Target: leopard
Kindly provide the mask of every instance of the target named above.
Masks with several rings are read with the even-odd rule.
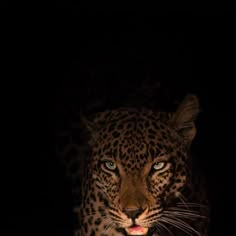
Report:
[[[143,107],[124,107],[98,112],[89,119],[83,117],[82,121],[88,135],[87,142],[89,150],[86,154],[87,165],[82,166],[83,172],[80,192],[81,192],[79,204],[73,208],[76,220],[76,226],[74,230],[74,236],[127,236],[132,235],[155,236],[165,236],[169,235],[182,236],[192,235],[205,236],[209,235],[209,205],[205,178],[194,161],[191,147],[197,133],[196,120],[200,111],[199,98],[194,94],[187,94],[174,111],[157,111]]]

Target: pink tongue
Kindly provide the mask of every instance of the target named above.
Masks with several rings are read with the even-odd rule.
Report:
[[[141,226],[137,225],[136,226],[132,226],[130,227],[125,229],[128,235],[146,235],[148,231],[148,228],[145,228]]]
[[[128,227],[131,229],[134,230],[142,230],[143,228],[143,227],[137,225],[135,226]]]
[[[131,233],[138,232],[142,233],[144,230],[144,228],[140,226],[131,226],[133,227],[129,227],[129,232]]]

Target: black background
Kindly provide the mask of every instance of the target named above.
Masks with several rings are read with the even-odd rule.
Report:
[[[226,235],[231,232],[235,218],[234,211],[235,194],[233,190],[235,185],[234,171],[235,147],[235,117],[233,108],[235,107],[235,22],[233,10],[229,7],[227,12],[220,8],[216,11],[205,11],[155,12],[153,8],[127,11],[99,11],[86,5],[81,8],[72,8],[65,12],[59,6],[52,12],[15,16],[6,14],[5,20],[6,34],[4,30],[4,61],[2,65],[2,132],[2,177],[2,214],[4,218],[3,235],[12,235],[18,233],[33,235],[71,235],[72,222],[70,189],[61,169],[53,154],[52,148],[54,143],[53,130],[58,118],[55,111],[58,104],[75,102],[80,105],[86,102],[86,89],[93,84],[93,90],[98,94],[114,95],[116,102],[122,94],[123,89],[142,80],[148,72],[152,80],[159,80],[180,96],[190,92],[197,93],[203,109],[198,122],[199,129],[196,144],[207,174],[210,195],[212,200],[212,214],[211,235]],[[90,76],[96,70],[96,77]]]

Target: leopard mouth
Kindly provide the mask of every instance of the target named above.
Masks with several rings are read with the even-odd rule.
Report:
[[[143,236],[147,234],[148,230],[149,229],[138,225],[134,225],[136,226],[133,226],[126,228],[125,229],[128,235],[143,235]]]

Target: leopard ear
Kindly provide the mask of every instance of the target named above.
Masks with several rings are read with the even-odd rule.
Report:
[[[81,126],[88,140],[88,143],[91,144],[98,138],[98,132],[97,134],[98,129],[102,126],[102,121],[101,117],[103,116],[99,115],[104,113],[106,112],[100,113],[92,114],[88,116],[85,116],[81,111],[80,113],[80,120]]]
[[[96,137],[96,127],[95,123],[87,116],[83,114],[85,113],[80,112],[80,119],[81,133],[83,133],[83,136],[86,141],[87,139],[88,144],[92,144],[92,143]]]
[[[87,116],[85,116],[81,111],[80,113],[80,120],[81,126],[89,132],[92,132],[94,128],[94,123],[90,120],[89,120]]]
[[[199,102],[197,96],[190,94],[188,95],[186,95],[186,96],[182,102],[178,107],[173,118],[172,123],[179,134],[183,137],[186,142],[190,144],[193,140],[196,134],[196,129],[195,124],[194,122],[199,112]]]

